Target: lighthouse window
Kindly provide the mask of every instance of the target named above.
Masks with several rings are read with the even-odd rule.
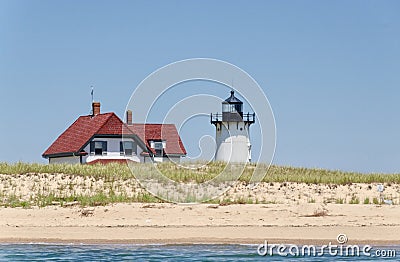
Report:
[[[230,113],[238,112],[242,112],[242,104],[223,104],[223,112],[232,112]]]
[[[225,103],[223,103],[222,106],[223,107],[222,110],[224,112],[230,112],[230,106],[232,105]]]
[[[223,104],[223,112],[235,112],[235,105],[233,104]]]
[[[240,104],[236,104],[235,107],[235,111],[240,112],[242,112],[242,105]]]

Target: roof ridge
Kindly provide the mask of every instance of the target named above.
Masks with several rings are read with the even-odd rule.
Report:
[[[105,113],[101,113],[93,116],[92,114],[78,116],[80,117],[77,118],[82,117],[95,117],[99,115],[100,115],[115,114],[112,112],[107,112]]]
[[[114,115],[122,122],[116,114],[112,112],[107,112],[109,113],[102,113],[105,114],[110,114],[106,119],[104,122],[94,133],[95,134],[104,127],[111,117]]]

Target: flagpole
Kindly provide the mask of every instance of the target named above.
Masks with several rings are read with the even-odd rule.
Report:
[[[91,90],[92,104],[94,101],[94,90],[93,86],[91,86]]]

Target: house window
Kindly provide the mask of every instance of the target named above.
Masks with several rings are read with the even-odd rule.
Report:
[[[155,141],[154,143],[154,147],[156,154],[156,156],[163,156],[163,142],[161,141]]]
[[[90,144],[90,151],[92,155],[102,155],[107,153],[107,142],[105,141],[92,141]]]
[[[125,155],[132,156],[133,154],[137,154],[137,148],[136,144],[132,141],[121,141],[120,144],[120,151],[121,155]]]

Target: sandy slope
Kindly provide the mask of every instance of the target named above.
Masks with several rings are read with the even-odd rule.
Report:
[[[308,203],[351,203],[358,202],[362,204],[365,202],[372,203],[380,198],[380,194],[377,191],[377,183],[352,183],[343,185],[327,184],[312,184],[289,182],[260,183],[255,188],[243,182],[239,182],[218,198],[222,201],[227,202],[262,203],[287,204],[294,205]],[[100,191],[106,195],[112,192],[118,195],[124,195],[128,197],[134,197],[147,192],[141,188],[137,181],[133,178],[127,179],[120,179],[110,182],[88,176],[57,174],[31,173],[33,174],[9,175],[0,174],[0,206],[9,199],[17,197],[21,201],[31,202],[34,206],[35,200],[39,195],[47,196],[52,195],[58,198],[64,198],[74,196],[91,196]],[[393,204],[400,205],[400,184],[386,184],[383,197],[392,201]]]
[[[265,240],[281,242],[322,244],[330,241],[335,242],[338,234],[343,233],[347,235],[350,243],[387,244],[400,244],[400,208],[395,205],[371,205],[329,204],[306,203],[300,204],[282,204],[234,205],[222,206],[206,204],[194,205],[152,204],[139,204],[120,204],[86,209],[86,214],[82,214],[82,208],[78,207],[63,208],[54,206],[52,207],[27,209],[15,208],[0,208],[0,242],[35,242],[138,243],[261,243]],[[326,216],[313,216],[318,213],[322,214]]]

